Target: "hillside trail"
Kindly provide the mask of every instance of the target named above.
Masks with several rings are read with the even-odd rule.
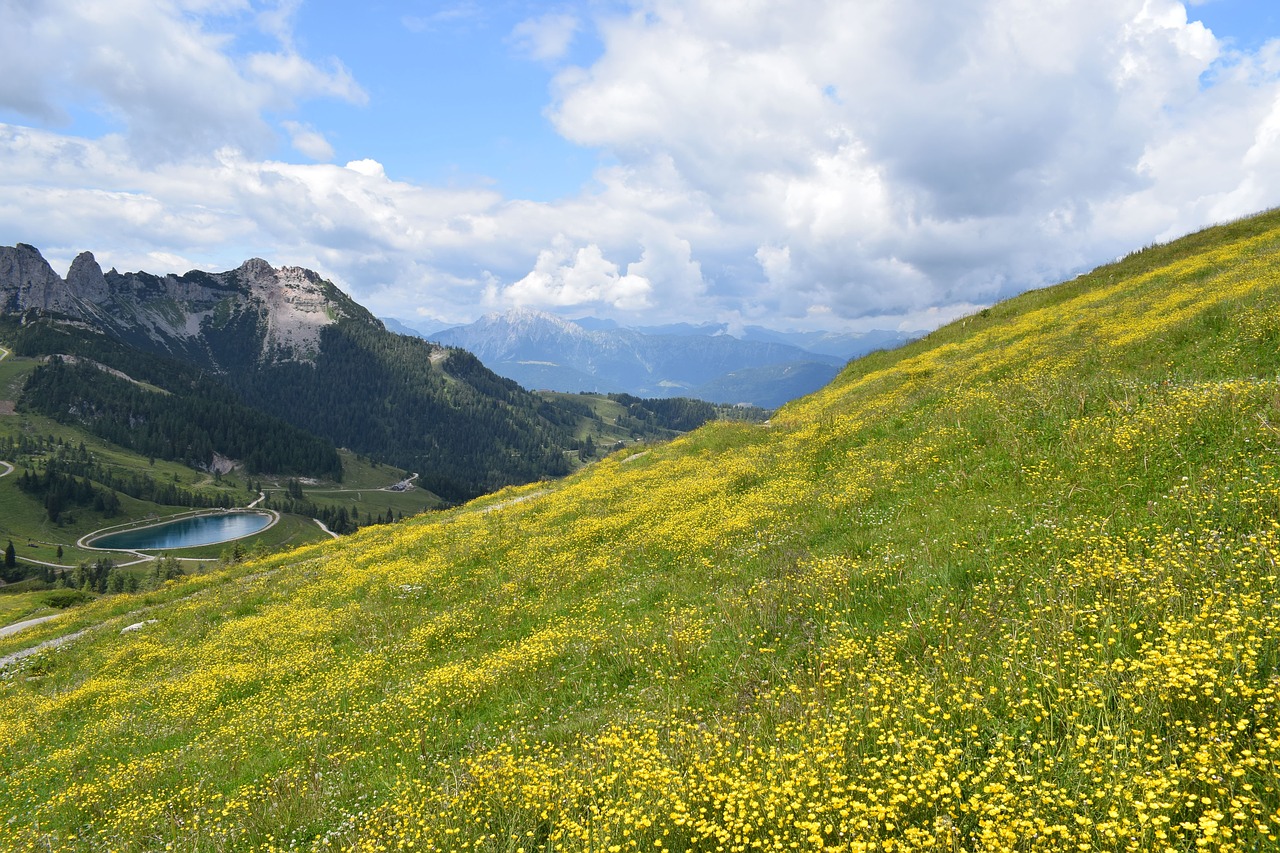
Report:
[[[0,657],[0,670],[4,669],[11,664],[50,648],[56,648],[78,638],[87,632],[90,628],[85,628],[75,632],[50,639],[30,647],[16,651]],[[10,636],[28,628],[53,620],[63,615],[61,612],[50,615],[29,619],[0,628],[0,637]]]
[[[313,518],[314,523],[323,531],[334,539],[340,539],[339,535],[331,530],[319,519]]]
[[[6,626],[0,627],[0,638],[12,635],[27,628],[35,626],[51,620],[62,614],[51,614],[14,623]]]
[[[327,494],[346,493],[359,493],[367,491],[392,492],[401,493],[411,489],[415,480],[419,479],[419,474],[414,473],[410,476],[390,486],[357,488],[313,488],[314,492]],[[286,491],[281,488],[274,488],[269,491]]]
[[[488,506],[479,509],[478,512],[482,514],[487,514],[517,504],[525,502],[549,493],[550,489],[542,489],[529,494],[520,496]]]
[[[0,461],[0,466],[2,466],[6,469],[0,472],[0,477],[2,477],[12,473],[15,469],[12,463],[4,461]],[[1,361],[10,354],[10,351],[0,346],[0,361]]]

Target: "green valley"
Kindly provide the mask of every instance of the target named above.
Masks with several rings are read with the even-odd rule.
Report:
[[[284,514],[278,523],[236,545],[220,544],[167,550],[187,572],[208,570],[219,561],[325,540],[363,526],[390,523],[448,504],[422,485],[422,476],[344,450],[334,450],[306,433],[241,406],[218,385],[196,385],[208,393],[180,397],[122,372],[83,360],[17,356],[6,351],[0,362],[0,400],[9,414],[0,416],[0,459],[14,467],[11,476],[0,478],[0,545],[15,542],[15,563],[0,591],[7,601],[2,625],[82,601],[49,590],[83,583],[73,572],[79,565],[108,559],[130,584],[155,585],[157,551],[143,548],[144,554],[84,546],[88,534],[152,524],[207,509],[255,506]],[[549,422],[575,436],[564,453],[566,470],[592,462],[615,448],[673,436],[718,415],[717,408],[701,402],[544,393],[541,404]],[[211,455],[214,435],[221,450],[233,451],[256,467],[298,462],[298,474],[262,474],[228,459],[226,470],[208,471],[190,466]],[[161,381],[165,369],[138,352],[117,354]],[[316,470],[341,474],[342,480],[305,475]],[[53,415],[94,411],[92,419]],[[263,436],[271,440],[275,449],[256,446]],[[764,417],[761,410],[731,415]],[[237,445],[231,425],[244,435]],[[183,367],[168,367],[182,376]]]
[[[1267,213],[1147,249],[1058,286],[1030,292],[951,324],[902,348],[853,361],[829,386],[760,422],[720,420],[641,453],[628,446],[562,479],[509,487],[464,505],[169,581],[146,594],[109,596],[0,640],[0,823],[15,850],[650,850],[1265,850],[1280,844],[1280,211]],[[589,402],[574,438],[632,415]]]
[[[239,469],[221,473],[202,472],[175,461],[144,457],[74,426],[25,409],[0,415],[0,459],[13,469],[0,479],[0,545],[14,542],[16,568],[6,571],[11,583],[0,588],[0,625],[53,612],[77,600],[51,595],[62,575],[70,576],[79,565],[105,559],[144,584],[154,579],[155,563],[132,552],[92,549],[79,544],[84,536],[103,529],[150,523],[188,513],[191,507],[242,507],[252,505],[261,493],[268,504],[287,491],[287,479],[250,475]],[[393,508],[397,519],[441,506],[439,498],[423,489],[388,490],[409,476],[406,472],[340,451],[344,483],[309,480],[302,487],[311,515],[327,516],[339,509],[363,525]],[[242,552],[265,553],[332,538],[308,517],[285,514],[278,523],[240,546]],[[0,360],[0,405],[12,409],[40,361],[10,354]],[[168,551],[187,573],[206,570],[237,550],[225,544]],[[53,473],[82,493],[81,501],[66,495],[55,508],[46,483],[29,484]]]

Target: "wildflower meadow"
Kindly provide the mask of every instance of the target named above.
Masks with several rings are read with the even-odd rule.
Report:
[[[0,848],[20,850],[937,851],[1246,851],[1280,849],[1280,213],[1267,213],[1139,252],[1085,276],[999,304],[903,348],[854,361],[827,389],[784,408],[767,424],[715,423],[668,444],[621,452],[564,480],[510,489],[461,507],[88,606],[0,642],[0,655],[78,630],[82,635],[0,670]]]

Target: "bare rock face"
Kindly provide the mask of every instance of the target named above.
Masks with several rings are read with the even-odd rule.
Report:
[[[321,279],[315,272],[298,267],[285,267],[275,270],[268,266],[271,274],[256,281],[251,290],[252,297],[266,308],[267,334],[264,343],[264,352],[269,348],[292,352],[304,357],[317,351],[319,347],[321,330],[334,321],[332,313],[333,305]]]
[[[152,348],[213,359],[217,367],[218,353],[228,354],[214,339],[230,327],[241,353],[248,342],[261,361],[312,361],[320,350],[323,329],[343,317],[362,316],[367,313],[315,272],[298,267],[276,268],[261,258],[250,259],[232,271],[217,273],[193,271],[184,275],[104,272],[90,251],[77,255],[63,282],[34,247],[21,243],[13,247],[0,247],[0,313],[20,313],[33,309],[59,314]],[[244,337],[244,329],[257,327],[259,338],[251,343]]]
[[[20,243],[13,247],[0,247],[0,310],[9,313],[18,313],[34,308],[46,311],[66,312],[74,306],[61,280],[36,248],[26,244]]]
[[[93,304],[105,302],[109,296],[109,289],[101,267],[91,253],[86,251],[81,253],[73,260],[66,279],[67,288],[77,297]]]

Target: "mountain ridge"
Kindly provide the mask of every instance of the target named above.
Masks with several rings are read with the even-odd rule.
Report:
[[[219,273],[192,270],[184,275],[104,272],[90,251],[80,252],[71,263],[66,279],[58,277],[36,247],[20,243],[14,247],[0,247],[0,312],[14,314],[35,309],[89,323],[135,345],[190,359],[204,359],[210,368],[226,369],[201,339],[210,331],[240,320],[262,325],[259,357],[264,360],[305,360],[315,355],[322,329],[345,317],[377,323],[371,314],[315,272],[297,266],[274,267],[262,258],[250,258],[234,269]]]
[[[468,498],[511,483],[563,475],[571,469],[565,457],[576,446],[570,416],[547,409],[548,403],[489,371],[467,353],[390,333],[373,315],[317,273],[298,267],[275,268],[263,259],[251,259],[232,270],[216,273],[193,270],[183,275],[103,272],[90,252],[79,254],[62,280],[34,246],[0,247],[0,313],[19,355],[68,355],[89,358],[175,393],[188,393],[213,376],[243,403],[335,444],[421,474],[421,485],[450,500]],[[81,381],[78,392],[85,405],[63,400],[63,411],[45,413],[64,418],[109,408],[105,388]],[[130,414],[115,407],[116,418],[157,420],[158,414]],[[134,396],[130,405],[158,406],[160,402]],[[173,447],[174,458],[188,460],[190,448]]]
[[[846,348],[851,356],[910,339],[906,333],[874,333],[863,338],[825,333],[783,333],[750,326],[743,337],[731,336],[723,324],[628,328],[588,318],[575,321],[535,309],[519,308],[486,315],[473,323],[421,335],[427,339],[462,347],[476,354],[489,368],[528,387],[570,392],[585,391],[620,392],[644,397],[667,396],[676,393],[725,404],[743,403],[772,408],[817,389],[832,378],[849,357],[836,354]],[[828,351],[819,352],[794,345],[793,340],[809,341]]]

